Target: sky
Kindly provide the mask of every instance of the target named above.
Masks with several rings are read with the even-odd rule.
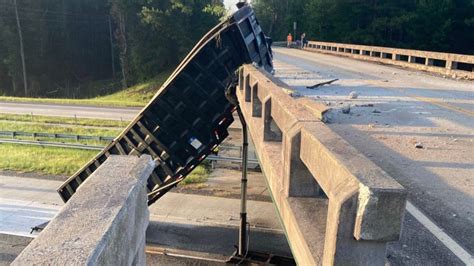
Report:
[[[224,0],[224,3],[227,9],[230,7],[231,7],[233,12],[234,10],[235,12],[236,8],[235,4],[240,1],[238,0]],[[249,0],[247,1],[250,2]]]

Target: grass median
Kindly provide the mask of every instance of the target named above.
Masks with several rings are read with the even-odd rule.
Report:
[[[117,123],[117,121],[111,121],[107,120],[99,121],[92,119],[65,119],[45,116],[30,118],[24,115],[0,115],[0,131],[9,132],[45,133],[50,134],[80,135],[87,136],[116,137],[125,128],[125,123]],[[77,143],[100,146],[104,146],[108,143],[106,141],[92,140],[77,140],[73,138],[64,138],[30,137],[20,136],[22,137],[15,136],[14,139],[25,140],[32,140],[58,142]],[[11,139],[11,135],[5,135],[1,134],[0,138]],[[104,124],[112,125],[115,127],[101,127],[97,125],[105,125]]]
[[[36,115],[9,114],[8,114],[0,114],[0,122],[22,123],[29,124],[59,125],[85,126],[88,127],[113,127],[124,128],[130,121],[119,121],[115,120],[95,119],[81,118],[67,117],[46,116]]]
[[[96,136],[100,136],[115,137],[121,132],[122,128],[93,128],[77,126],[48,125],[44,124],[32,124],[12,123],[8,122],[0,121],[0,131],[11,131],[22,132],[39,133],[62,134],[81,135]]]
[[[22,172],[35,172],[47,175],[54,175],[69,176],[79,169],[95,155],[98,151],[59,148],[10,144],[0,144],[0,169],[17,171]]]
[[[27,145],[0,143],[0,169],[5,170],[10,170],[22,172],[34,172],[46,175],[51,175],[68,176],[74,173],[95,156],[99,152],[95,151],[77,149]],[[91,119],[83,119],[63,118],[44,116],[12,115],[0,115],[0,131],[10,131],[36,133],[60,134],[115,137],[122,131],[125,126],[119,121],[115,121]],[[211,168],[209,162],[204,162],[194,169],[182,183],[184,185],[202,183],[206,182],[211,172]],[[41,137],[33,139],[43,141],[58,142],[79,143],[98,146],[105,146],[108,142],[91,140],[57,139]],[[33,140],[31,137],[22,137],[17,139]],[[105,125],[110,126],[109,128],[100,127]],[[3,136],[3,138],[11,138],[8,136]]]
[[[59,175],[66,176],[70,175],[76,171],[97,154],[98,151],[40,146],[0,143],[0,169],[5,170],[10,170],[22,172],[35,172],[48,175]],[[125,125],[119,121],[115,121],[91,119],[84,119],[64,118],[44,116],[12,115],[0,114],[0,131],[10,131],[34,133],[65,134],[76,135],[99,136],[110,136],[114,137],[119,134]],[[92,145],[104,146],[108,143],[104,141],[86,140],[77,141],[73,139],[63,139],[43,138],[33,139],[38,140],[56,142],[70,142]],[[31,137],[22,137],[17,139],[33,140]],[[102,128],[103,125],[111,126],[106,128]],[[9,139],[9,136],[3,136],[3,138]]]
[[[21,172],[32,172],[44,175],[64,176],[65,178],[73,174],[98,153],[97,151],[63,148],[24,145],[0,143],[0,169]],[[211,170],[208,162],[205,161],[193,170],[180,185],[184,185],[204,183],[208,180]]]
[[[204,161],[194,169],[180,184],[183,185],[195,184],[204,183],[207,181],[212,171],[210,162],[208,161]]]
[[[107,95],[84,99],[49,98],[14,97],[6,96],[0,96],[0,101],[9,102],[18,102],[41,103],[59,104],[78,105],[106,106],[115,107],[143,107],[148,103],[168,77],[170,73],[166,72],[159,75],[155,78],[120,91]]]

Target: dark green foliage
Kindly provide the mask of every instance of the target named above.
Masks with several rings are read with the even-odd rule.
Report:
[[[105,80],[123,80],[122,84],[128,86],[154,77],[160,73],[174,68],[200,37],[208,30],[217,23],[222,15],[223,8],[219,1],[210,0],[43,0],[17,0],[17,5],[23,38],[25,54],[25,62],[28,81],[28,96],[83,98],[111,92],[110,88],[98,89],[96,85]],[[14,0],[0,0],[0,95],[24,95],[23,79],[17,23],[15,15]],[[114,66],[116,71],[115,78],[113,75],[110,33],[112,33]],[[109,32],[109,20],[112,24]],[[121,89],[117,85],[114,90]]]
[[[286,36],[289,32],[293,34],[293,22],[297,21],[297,38],[305,31],[309,40],[314,40],[395,47],[467,54],[474,54],[474,1],[470,0],[314,0],[254,0],[252,2],[258,17],[266,31],[276,40],[286,40]]]

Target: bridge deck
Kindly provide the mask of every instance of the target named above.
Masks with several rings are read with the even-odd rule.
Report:
[[[410,200],[472,253],[474,252],[474,215],[472,211],[474,204],[474,144],[473,140],[474,112],[474,83],[469,81],[452,80],[420,72],[406,70],[345,58],[293,49],[274,48],[276,76],[294,88],[299,94],[327,104],[333,109],[329,114],[328,126],[408,189]],[[335,78],[340,79],[333,84],[309,90],[305,87]],[[358,93],[357,99],[350,99],[349,94],[354,91]],[[349,114],[343,114],[342,109],[347,106],[351,108]],[[416,144],[421,144],[423,148],[415,148]]]

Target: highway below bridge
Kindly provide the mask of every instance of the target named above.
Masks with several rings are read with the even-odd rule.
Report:
[[[421,72],[329,55],[285,48],[274,48],[276,76],[294,88],[294,95],[311,98],[324,104],[331,109],[327,114],[327,125],[406,188],[409,193],[409,204],[400,243],[389,247],[391,253],[404,258],[397,261],[406,264],[428,263],[457,265],[474,263],[472,256],[474,250],[474,83],[470,81],[449,79]],[[67,116],[123,120],[130,120],[140,110],[136,108],[111,108],[101,107],[0,102],[0,113],[10,113]],[[334,79],[339,79],[331,84],[312,89],[306,87]],[[412,261],[410,256],[419,257]]]

